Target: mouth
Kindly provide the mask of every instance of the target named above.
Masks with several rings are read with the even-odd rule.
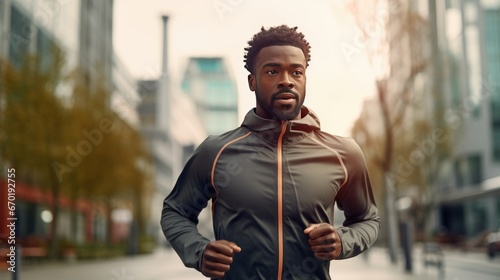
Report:
[[[294,94],[288,92],[284,92],[284,93],[279,94],[273,99],[278,100],[289,100],[293,99],[294,100],[296,98]]]
[[[290,93],[281,93],[274,98],[274,102],[275,106],[283,107],[287,108],[295,104],[296,102],[296,98],[294,94]]]

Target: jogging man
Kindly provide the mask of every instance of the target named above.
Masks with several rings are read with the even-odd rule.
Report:
[[[350,138],[334,136],[320,130],[319,118],[303,104],[306,93],[306,71],[310,57],[310,46],[298,29],[283,25],[266,29],[262,28],[248,43],[244,56],[245,68],[249,71],[248,80],[249,89],[255,93],[256,107],[249,111],[240,127],[221,135],[208,137],[196,150],[185,166],[173,190],[164,201],[161,223],[165,235],[186,266],[197,269],[205,276],[219,279],[330,279],[329,270],[330,261],[353,257],[368,249],[377,239],[380,222],[363,154],[358,145]],[[216,240],[211,242],[197,231],[198,215],[207,205],[208,200],[212,200],[213,227]],[[345,215],[343,227],[333,228],[333,215],[335,202]]]

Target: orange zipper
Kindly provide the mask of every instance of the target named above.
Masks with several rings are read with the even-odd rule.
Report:
[[[283,121],[282,124],[281,132],[278,139],[277,161],[278,167],[277,183],[278,201],[278,243],[279,247],[278,256],[279,257],[278,262],[278,272],[277,279],[280,280],[282,279],[283,263],[283,216],[282,212],[283,208],[282,203],[282,192],[283,184],[282,186],[283,173],[282,150],[282,142],[284,134],[286,130],[286,126],[287,122]]]

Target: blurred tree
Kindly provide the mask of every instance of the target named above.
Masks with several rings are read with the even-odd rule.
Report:
[[[93,93],[83,84],[78,84],[74,87],[71,111],[72,133],[79,141],[73,144],[79,152],[79,147],[88,146],[88,152],[82,153],[81,164],[66,176],[72,182],[71,197],[75,198],[82,196],[94,201],[101,201],[105,206],[106,216],[108,221],[107,238],[108,243],[112,243],[111,236],[113,223],[111,214],[114,208],[121,207],[129,201],[135,214],[134,219],[139,223],[139,232],[145,231],[145,213],[138,212],[149,193],[147,181],[148,176],[146,168],[139,168],[139,162],[148,162],[148,155],[143,145],[142,139],[138,131],[120,118],[109,106],[110,94],[101,83]],[[76,216],[72,223],[76,233]]]
[[[360,29],[359,39],[363,42],[362,47],[366,53],[375,75],[376,97],[372,102],[366,102],[361,116],[355,123],[352,130],[353,137],[359,142],[365,152],[370,172],[376,186],[384,187],[376,189],[377,197],[383,197],[384,204],[382,208],[387,224],[385,236],[388,244],[390,257],[394,264],[397,260],[397,243],[398,238],[395,202],[396,196],[412,196],[417,206],[431,191],[433,173],[443,161],[435,159],[438,154],[445,155],[449,153],[450,144],[447,139],[449,129],[444,125],[431,100],[439,101],[442,93],[431,90],[436,76],[429,68],[432,53],[429,34],[430,30],[427,20],[418,13],[416,4],[410,1],[400,0],[387,0],[369,1],[351,0],[348,6]],[[426,211],[416,211],[424,214],[417,217],[417,225],[424,223],[429,212],[428,202],[421,207]]]
[[[60,209],[59,201],[63,194],[71,199],[73,209],[71,223],[73,240],[76,241],[77,229],[77,200],[84,197],[89,201],[106,205],[109,229],[108,238],[111,231],[111,213],[116,204],[130,205],[138,222],[140,233],[145,231],[146,212],[142,211],[143,203],[149,196],[147,165],[149,160],[140,135],[136,130],[118,116],[110,107],[110,94],[103,86],[91,91],[79,81],[77,71],[69,74],[65,67],[64,54],[55,47],[51,65],[42,70],[39,59],[35,56],[27,57],[22,67],[18,69],[14,68],[6,62],[2,63],[0,98],[2,105],[0,115],[0,164],[14,166],[19,181],[34,186],[38,186],[50,192],[53,203],[53,219],[49,235],[50,255],[54,258],[58,253],[58,239],[57,232]]]
[[[63,143],[67,141],[66,137],[65,122],[67,112],[60,100],[54,93],[58,87],[67,81],[63,71],[65,61],[63,52],[53,46],[53,57],[51,64],[42,69],[39,58],[35,56],[26,56],[20,69],[16,69],[7,63],[3,62],[1,82],[2,80],[2,87],[0,92],[2,101],[0,128],[3,132],[0,141],[0,153],[4,165],[8,164],[16,168],[17,180],[33,185],[38,185],[50,191],[53,202],[57,202],[64,186],[52,169],[51,165],[52,161],[64,161],[65,157]],[[55,240],[55,234],[58,223],[59,210],[58,203],[53,203],[53,218],[49,235],[50,240]],[[50,251],[50,256],[55,256],[55,246]]]

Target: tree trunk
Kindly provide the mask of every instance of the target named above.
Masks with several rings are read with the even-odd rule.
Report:
[[[391,123],[390,115],[388,106],[386,81],[377,81],[377,87],[379,102],[381,108],[384,126],[385,141],[384,154],[382,161],[383,166],[382,167],[383,173],[386,178],[384,181],[384,191],[387,226],[387,242],[391,264],[396,264],[397,262],[398,241],[397,220],[397,214],[394,206],[395,194],[395,187],[392,181],[388,178],[388,174],[390,173],[392,165],[393,141],[393,130]]]

